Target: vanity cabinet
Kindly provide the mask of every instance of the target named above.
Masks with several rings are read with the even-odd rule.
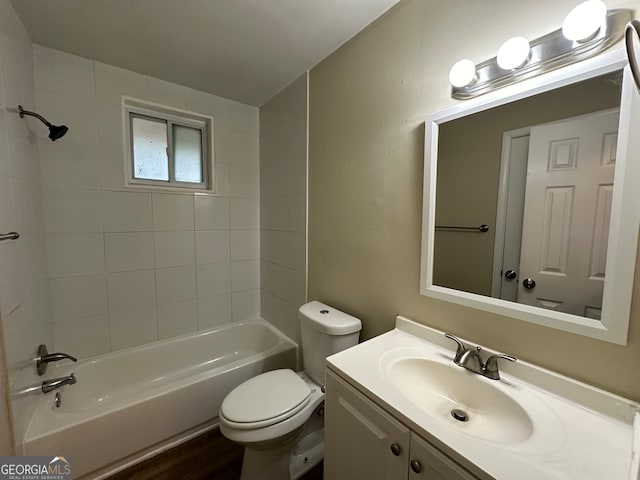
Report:
[[[477,478],[385,411],[331,371],[327,370],[326,378],[324,480],[351,480],[359,478],[370,480],[477,480]]]

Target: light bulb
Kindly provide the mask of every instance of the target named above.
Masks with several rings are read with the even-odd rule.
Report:
[[[455,87],[460,88],[468,86],[474,83],[477,80],[475,64],[470,60],[464,59],[455,63],[450,70],[449,77],[450,84]]]
[[[606,5],[600,0],[588,0],[573,8],[564,20],[562,28],[563,34],[568,40],[579,42],[583,42],[589,40],[594,37],[606,19],[607,9]]]
[[[523,37],[514,37],[504,42],[500,48],[497,55],[497,62],[499,67],[504,70],[512,70],[521,67],[528,61],[530,54],[530,45],[528,40]]]

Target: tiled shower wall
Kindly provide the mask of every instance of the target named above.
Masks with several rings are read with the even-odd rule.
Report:
[[[261,194],[261,294],[262,316],[296,341],[301,341],[297,310],[306,300],[306,226],[307,148],[307,105],[308,77],[305,73],[260,109],[260,172]]]
[[[46,137],[46,127],[33,125],[38,138],[42,179],[48,279],[55,348],[84,358],[260,315],[259,188],[258,109],[202,92],[36,45],[34,46],[36,102],[38,111],[53,123],[64,123],[70,127],[68,135],[52,144]],[[123,179],[121,94],[215,117],[214,138],[216,193],[211,195],[125,188]]]
[[[19,104],[29,111],[35,108],[33,72],[32,44],[23,26],[8,0],[0,0],[0,234],[16,230],[21,235],[18,240],[0,242],[0,316],[2,320],[0,338],[0,454],[10,454],[12,440],[18,443],[22,440],[28,422],[39,396],[20,392],[40,381],[36,375],[32,360],[40,343],[50,343],[51,335],[46,277],[45,244],[42,228],[42,208],[37,144],[32,123],[19,117],[17,109]],[[13,417],[13,440],[11,435],[9,409]],[[5,387],[10,389],[10,398],[6,394]],[[5,360],[7,369],[1,368]]]

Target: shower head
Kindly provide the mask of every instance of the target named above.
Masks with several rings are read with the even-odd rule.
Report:
[[[67,133],[69,129],[66,125],[49,125],[49,138],[53,141],[54,141],[62,137]]]
[[[20,104],[18,107],[19,114],[22,119],[26,115],[33,116],[37,118],[41,121],[48,127],[50,132],[48,137],[53,141],[57,140],[66,134],[69,130],[67,126],[63,125],[54,125],[49,122],[43,117],[37,113],[29,111],[24,110]]]

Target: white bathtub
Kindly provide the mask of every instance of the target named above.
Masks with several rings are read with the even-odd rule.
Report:
[[[277,368],[296,368],[297,346],[265,321],[258,319],[235,323],[211,330],[96,357],[50,370],[47,379],[75,372],[78,383],[60,388],[62,403],[58,409],[54,404],[55,391],[43,395],[29,425],[22,448],[23,455],[55,455],[71,457],[74,477],[100,478],[216,426],[219,407],[226,394],[239,383],[259,373]]]

